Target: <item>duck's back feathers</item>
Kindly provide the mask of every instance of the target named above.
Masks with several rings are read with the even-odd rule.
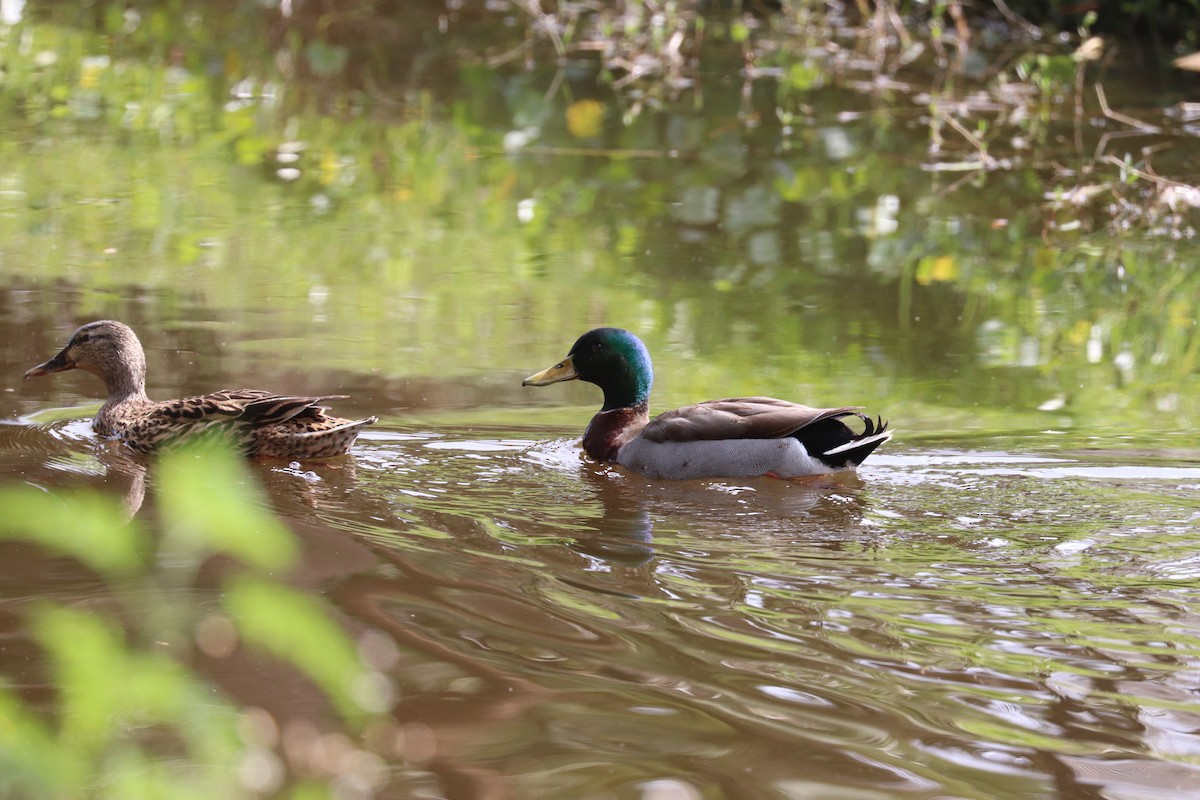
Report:
[[[828,473],[855,467],[892,434],[883,422],[876,423],[852,407],[819,409],[764,396],[711,401],[666,412],[649,422],[636,437],[630,438],[615,457],[618,463],[654,477],[684,478],[710,476],[743,477],[766,474],[794,477]],[[862,418],[864,430],[859,434],[840,420],[848,415]]]
[[[333,400],[346,399],[346,395],[337,395],[310,397],[279,395],[260,390],[240,389],[236,390],[224,390],[204,395],[161,403],[164,408],[164,413],[177,415],[182,418],[201,419],[209,416],[234,418],[257,427],[283,423],[299,416],[321,415],[324,409],[323,403]]]
[[[350,449],[361,430],[377,421],[375,416],[357,420],[340,419],[322,414],[319,418],[298,417],[286,423],[256,428],[253,455],[267,457],[295,458],[299,452],[306,458],[323,458],[344,454]]]
[[[346,397],[339,395],[308,397],[279,395],[260,390],[241,389],[219,391],[204,395],[124,408],[115,406],[107,419],[97,418],[96,429],[103,433],[112,429],[132,448],[141,452],[150,452],[188,438],[204,434],[225,436],[248,455],[262,457],[318,458],[339,455],[346,452],[362,428],[376,421],[375,416],[356,421],[328,416],[322,403]]]
[[[710,401],[665,412],[652,420],[643,430],[642,435],[654,442],[669,442],[704,441],[726,439],[765,439],[789,436],[801,429],[823,420],[854,414],[858,407],[847,407],[828,409],[814,408],[769,397],[746,397]]]

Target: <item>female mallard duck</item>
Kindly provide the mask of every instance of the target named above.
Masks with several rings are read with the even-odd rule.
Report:
[[[93,429],[102,436],[118,439],[136,451],[147,453],[206,431],[219,431],[248,455],[257,457],[320,458],[345,454],[363,427],[376,422],[375,416],[353,421],[325,415],[321,403],[345,396],[300,397],[279,395],[259,390],[225,390],[188,398],[156,402],[149,399],[145,392],[146,363],[143,347],[133,330],[118,321],[103,320],[89,323],[76,330],[63,350],[54,357],[24,373],[27,378],[79,368],[94,373],[104,381],[109,396],[93,420]]]
[[[856,468],[874,449],[893,435],[884,422],[875,422],[852,407],[819,409],[767,397],[735,398],[705,402],[663,413],[651,421],[648,414],[648,399],[653,379],[651,360],[645,346],[633,333],[617,328],[597,328],[580,337],[562,362],[524,380],[523,385],[540,386],[573,379],[594,383],[604,391],[604,406],[591,420],[582,440],[586,454],[598,462],[613,462],[653,478],[749,477],[764,475],[789,478],[826,474]],[[856,434],[839,419],[855,415],[864,421],[865,431]]]

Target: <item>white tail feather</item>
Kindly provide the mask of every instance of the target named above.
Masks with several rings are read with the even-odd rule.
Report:
[[[874,443],[887,441],[893,436],[894,430],[887,430],[872,436],[856,439],[822,453],[822,456],[828,456],[857,449],[865,445],[869,445]]]

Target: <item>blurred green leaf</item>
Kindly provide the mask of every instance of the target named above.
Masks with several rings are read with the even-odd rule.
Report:
[[[298,785],[292,790],[289,796],[289,800],[330,800],[331,795],[327,787],[310,782],[306,782]]]
[[[237,625],[241,638],[297,666],[335,701],[341,713],[351,720],[363,718],[364,707],[355,696],[354,688],[364,673],[353,645],[344,632],[330,617],[329,609],[308,596],[280,585],[243,576],[231,582],[225,593],[224,605]]]
[[[5,508],[5,518],[0,524],[0,538],[28,540],[59,553],[75,557],[102,575],[112,577],[131,574],[143,564],[147,538],[141,527],[133,521],[128,521],[123,511],[106,496],[88,492],[74,493],[69,500],[29,487],[11,487],[0,487],[0,507]]]
[[[118,748],[106,761],[103,784],[96,795],[99,800],[211,800],[215,797],[228,798],[252,797],[240,783],[236,771],[219,763],[205,764],[198,769],[193,765],[181,765],[167,761],[144,748],[129,746]]]
[[[186,666],[193,655],[189,644],[201,612],[184,592],[167,591],[147,582],[153,600],[123,608],[99,598],[85,610],[48,603],[33,604],[26,623],[44,654],[57,699],[50,724],[27,712],[13,692],[0,689],[0,796],[74,800],[79,797],[180,799],[249,796],[236,768],[246,751],[239,732],[239,715],[234,705]],[[162,457],[155,479],[166,537],[184,543],[196,562],[216,549],[262,567],[285,563],[296,549],[290,533],[256,501],[243,460],[211,442]],[[304,595],[266,580],[243,577],[233,582],[226,597],[244,641],[259,646],[310,676],[350,721],[364,719],[363,704],[379,706],[379,687],[371,694],[353,644],[324,607]],[[25,487],[0,491],[0,497],[12,511],[9,536],[55,541],[51,533],[75,530],[129,533],[112,499],[85,493],[69,493],[57,498]],[[119,572],[128,584],[145,561],[128,554],[141,549],[118,542],[110,547],[102,571]],[[297,796],[328,797],[328,787],[311,780]],[[83,553],[109,542],[97,534],[68,540],[89,542]],[[162,746],[168,746],[179,757],[163,758]]]
[[[787,85],[796,90],[805,91],[820,86],[824,80],[824,73],[815,65],[805,62],[799,61],[792,64],[788,69],[786,76]]]
[[[62,736],[73,746],[90,753],[97,752],[129,726],[186,721],[182,713],[188,693],[188,676],[181,665],[160,654],[136,654],[129,652],[123,635],[111,622],[93,614],[57,606],[45,606],[34,615],[33,625],[39,640],[54,664],[62,714]]]
[[[225,553],[264,570],[280,569],[292,564],[297,555],[297,546],[292,535],[266,507],[265,499],[249,475],[240,457],[213,440],[191,446],[178,448],[162,455],[158,465],[159,488],[158,493],[167,538],[177,540],[196,550],[209,550]]]
[[[74,798],[82,795],[84,784],[84,763],[71,748],[62,746],[43,721],[28,713],[10,690],[0,688],[0,797]]]
[[[227,794],[236,788],[236,776],[227,768],[236,761],[243,746],[236,732],[237,714],[232,706],[195,677],[167,651],[145,651],[109,620],[86,612],[45,604],[33,614],[32,626],[50,661],[58,696],[57,718],[62,722],[51,746],[44,729],[18,717],[2,716],[17,722],[30,759],[30,769],[45,782],[48,774],[62,773],[74,782],[89,770],[103,777],[103,797],[208,797]],[[190,765],[182,772],[163,763],[160,756],[144,746],[143,737],[150,731],[175,731],[186,748]],[[202,775],[194,794],[188,789]]]

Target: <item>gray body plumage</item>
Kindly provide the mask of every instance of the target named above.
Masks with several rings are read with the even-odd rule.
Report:
[[[689,479],[704,477],[753,477],[770,473],[782,478],[790,478],[826,474],[837,471],[809,455],[800,441],[793,438],[763,439],[736,439],[678,442],[655,442],[644,437],[636,437],[619,449],[616,460],[618,464],[653,478]]]

